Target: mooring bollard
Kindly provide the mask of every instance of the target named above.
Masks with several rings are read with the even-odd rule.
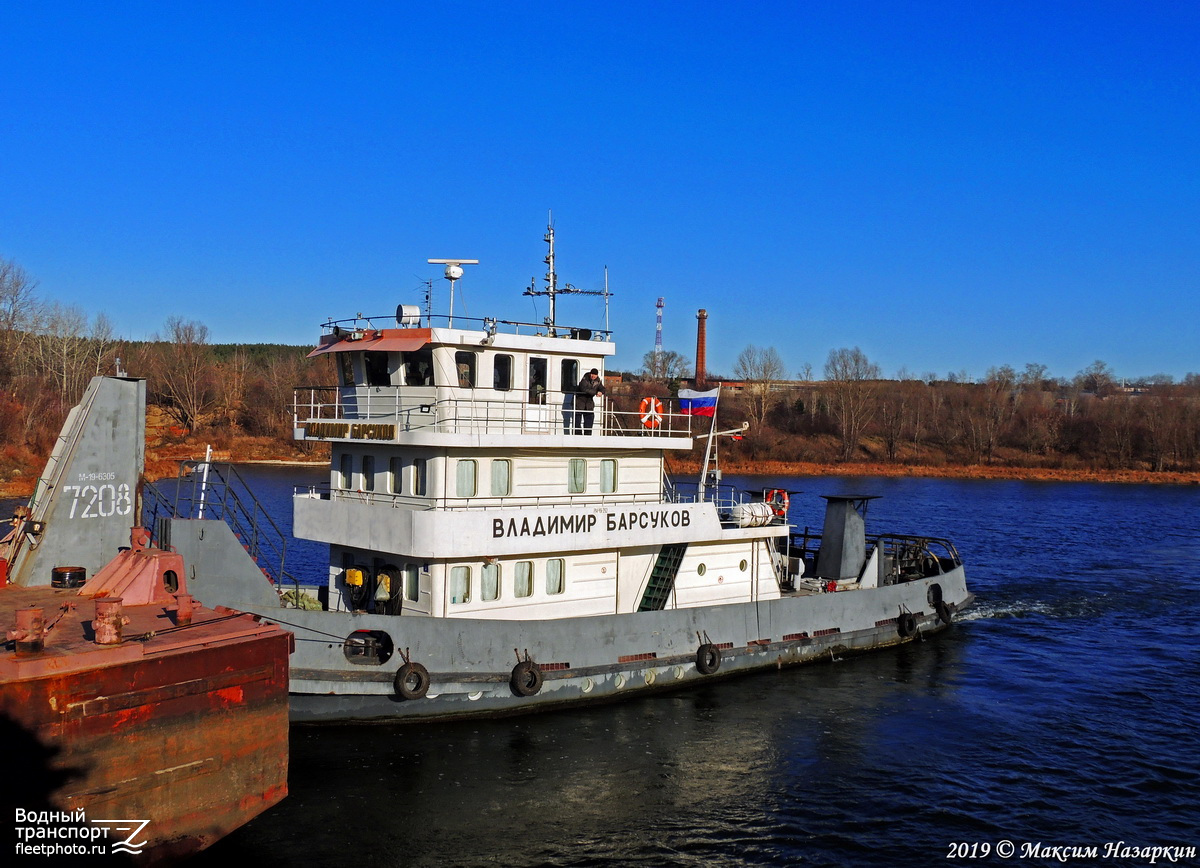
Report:
[[[29,607],[16,610],[16,628],[8,632],[7,637],[15,643],[15,656],[27,656],[41,653],[44,649],[45,627],[44,610],[39,607]]]
[[[106,645],[113,645],[120,644],[122,640],[121,632],[123,626],[129,622],[128,618],[123,615],[122,597],[116,597],[111,598],[95,598],[96,616],[92,623],[95,636],[95,644]]]

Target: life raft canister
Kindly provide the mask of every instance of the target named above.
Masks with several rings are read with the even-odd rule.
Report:
[[[642,399],[640,405],[640,415],[641,423],[645,428],[656,429],[660,427],[662,421],[663,405],[660,399],[650,396]]]
[[[766,503],[771,507],[773,513],[777,516],[782,518],[786,518],[790,503],[790,496],[786,490],[778,489],[773,489],[768,492],[766,499]]]

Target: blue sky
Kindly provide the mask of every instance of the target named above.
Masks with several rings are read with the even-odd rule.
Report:
[[[655,299],[665,297],[665,347],[693,356],[696,309],[709,310],[709,369],[727,372],[745,345],[776,346],[792,374],[808,363],[819,373],[831,348],[858,346],[888,374],[961,371],[980,377],[991,366],[1037,362],[1066,377],[1100,358],[1124,376],[1200,371],[1200,5],[1183,2],[960,2],[624,3],[0,3],[0,252],[38,279],[43,297],[108,315],[126,338],[146,338],[174,314],[203,321],[219,342],[314,342],[320,321],[420,302],[420,280],[441,275],[427,257],[478,258],[461,283],[467,314],[536,320],[546,314],[520,291],[542,273],[547,210],[555,212],[560,279],[598,290],[609,267],[618,367],[636,367],[653,344]],[[594,299],[566,299],[559,321],[597,325],[603,310]],[[444,311],[445,281],[435,284]]]

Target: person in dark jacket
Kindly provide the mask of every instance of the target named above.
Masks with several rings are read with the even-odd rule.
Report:
[[[576,434],[591,435],[594,417],[594,400],[597,395],[605,395],[605,390],[597,369],[591,369],[582,379],[577,387],[574,399],[574,422]]]

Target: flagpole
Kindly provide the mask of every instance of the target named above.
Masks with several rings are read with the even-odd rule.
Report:
[[[703,503],[707,498],[707,477],[710,458],[715,441],[715,423],[719,401],[721,384],[719,383],[717,389],[717,396],[714,406],[714,411],[711,419],[710,430],[702,470],[698,484],[698,500]]]

